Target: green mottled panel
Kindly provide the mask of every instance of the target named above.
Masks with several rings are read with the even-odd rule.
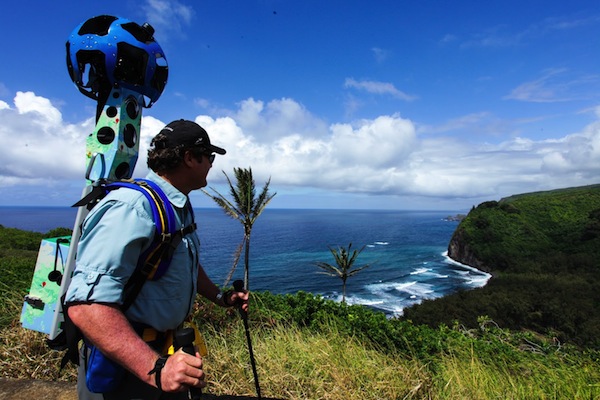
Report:
[[[63,274],[69,250],[69,249],[70,236],[42,240],[40,247],[30,290],[27,298],[36,300],[25,301],[23,307],[20,319],[23,327],[29,329],[49,334],[51,329],[53,320],[59,306],[60,289],[60,284],[49,280],[49,274],[55,270],[55,260],[56,262],[56,270]],[[57,249],[57,239],[68,239],[69,241],[58,244],[58,252]]]

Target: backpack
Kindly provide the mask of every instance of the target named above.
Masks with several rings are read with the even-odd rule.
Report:
[[[87,206],[90,210],[94,206],[111,191],[123,188],[133,189],[143,193],[150,203],[152,214],[156,229],[155,237],[150,245],[140,256],[135,270],[124,288],[121,310],[125,312],[131,305],[141,290],[146,280],[158,280],[167,272],[174,252],[184,236],[195,231],[197,226],[195,222],[181,229],[176,229],[176,220],[174,210],[165,194],[155,182],[145,179],[138,180],[116,181],[95,186],[92,191],[73,206]],[[58,341],[66,342],[67,351],[61,362],[61,369],[70,361],[79,366],[79,356],[78,345],[83,335],[68,316],[68,307],[62,298],[62,302],[64,317],[63,332],[65,336]],[[191,205],[189,209],[194,220],[193,211]]]

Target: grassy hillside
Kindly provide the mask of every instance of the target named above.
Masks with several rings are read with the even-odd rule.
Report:
[[[252,294],[250,326],[263,396],[271,398],[348,400],[353,399],[548,399],[554,398],[589,399],[600,395],[600,353],[554,342],[553,337],[526,332],[513,332],[499,327],[491,319],[479,318],[477,328],[471,329],[459,324],[431,327],[397,319],[387,319],[384,315],[359,306],[346,306],[306,293],[282,296],[264,292]],[[4,273],[1,285],[3,318],[0,328],[0,377],[9,378],[75,381],[75,371],[71,366],[60,373],[58,367],[62,353],[48,350],[44,335],[21,328],[18,322],[23,296],[28,290],[41,235],[0,228],[0,267]],[[208,393],[254,396],[254,387],[242,323],[234,310],[225,310],[201,299],[195,310],[195,318],[206,339],[209,351],[205,368],[209,378]]]
[[[555,336],[559,341],[600,349],[600,214],[600,185],[518,195],[495,201],[486,202],[473,209],[459,225],[452,240],[469,249],[469,257],[477,260],[482,268],[495,275],[486,287],[427,302],[405,311],[405,316],[416,322],[436,326],[443,322],[449,324],[456,320],[468,327],[477,327],[477,316],[486,315],[503,327],[513,329],[528,329]]]

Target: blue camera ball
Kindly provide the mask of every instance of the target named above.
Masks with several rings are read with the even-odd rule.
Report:
[[[154,29],[147,23],[141,25],[123,18],[106,15],[101,15],[87,20],[78,26],[71,34],[66,44],[68,70],[72,80],[83,94],[95,100],[104,101],[113,88],[123,87],[144,95],[144,107],[150,107],[162,94],[168,78],[168,67],[164,53],[153,37]]]

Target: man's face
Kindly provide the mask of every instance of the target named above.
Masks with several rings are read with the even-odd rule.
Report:
[[[194,189],[198,189],[207,186],[207,176],[212,166],[212,162],[214,162],[214,154],[202,153],[202,155],[198,155],[193,157],[192,175]]]

